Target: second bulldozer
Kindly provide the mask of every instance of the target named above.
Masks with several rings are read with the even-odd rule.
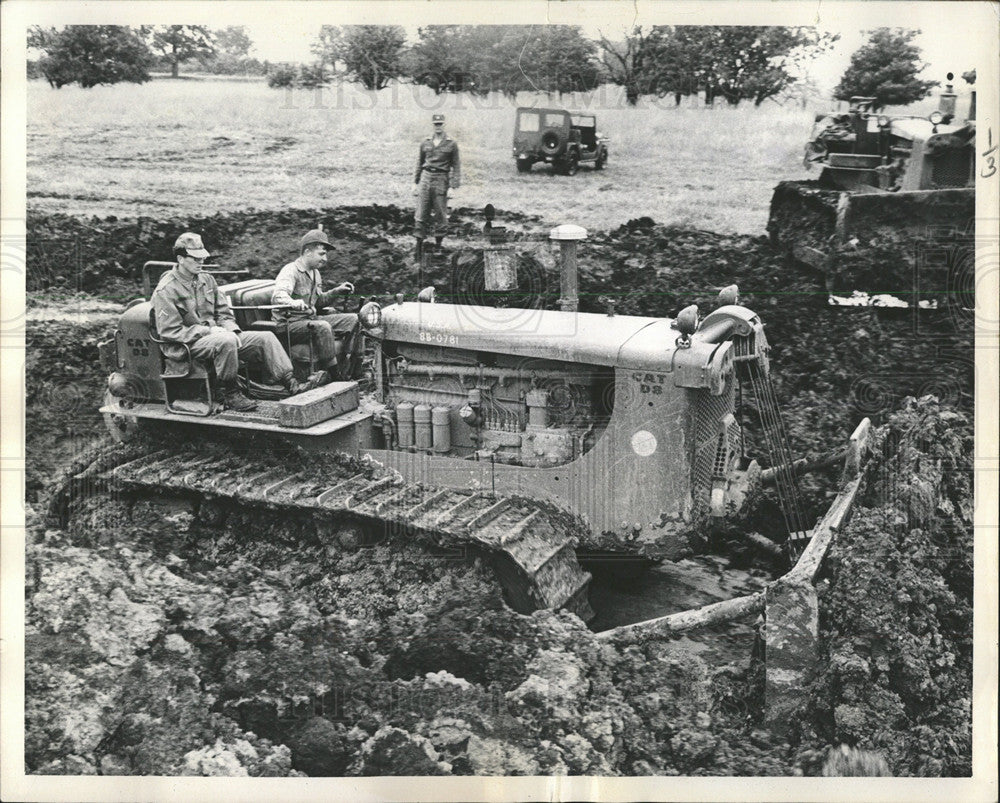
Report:
[[[942,240],[948,250],[957,241],[971,238],[975,207],[975,94],[972,90],[967,120],[956,121],[956,98],[950,73],[937,110],[926,117],[890,116],[874,112],[874,97],[853,97],[846,113],[819,114],[805,152],[806,166],[821,165],[819,181],[788,181],[777,185],[771,203],[768,232],[773,243],[786,249],[797,260],[824,273],[828,291],[855,290],[938,297],[947,302],[948,271],[929,270],[922,257],[929,249],[941,250]],[[860,265],[875,262],[884,267],[874,275],[865,275]],[[952,255],[943,261],[954,267]]]

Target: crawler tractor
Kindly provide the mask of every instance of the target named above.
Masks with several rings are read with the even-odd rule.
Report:
[[[211,526],[236,512],[306,521],[322,539],[351,522],[364,538],[404,537],[458,553],[473,552],[493,565],[510,605],[518,611],[565,608],[589,619],[588,574],[577,559],[657,561],[690,553],[690,535],[712,521],[737,513],[762,472],[744,453],[736,401],[741,382],[778,429],[781,421],[770,392],[767,342],[760,317],[738,303],[735,285],[721,292],[718,308],[701,318],[693,305],[672,319],[578,312],[574,249],[586,233],[576,226],[560,226],[550,234],[563,247],[561,310],[436,303],[431,289],[383,306],[371,300],[359,309],[370,356],[359,380],[329,384],[289,398],[264,401],[251,413],[216,410],[203,366],[165,366],[146,298],[131,302],[100,352],[110,376],[103,412],[117,445],[105,448],[88,466],[80,466],[53,499],[53,512],[66,519],[82,497],[81,489],[112,488],[125,497],[179,497]],[[266,315],[273,283],[251,279],[222,285],[244,329]],[[789,521],[791,533],[805,533],[802,521]]]
[[[794,258],[825,273],[828,289],[835,290],[837,276],[854,252],[868,247],[896,249],[896,289],[905,292],[918,258],[919,244],[944,234],[965,233],[975,215],[975,94],[972,90],[967,120],[956,120],[956,98],[950,73],[937,110],[925,117],[876,114],[873,97],[853,97],[846,113],[818,114],[805,154],[805,167],[821,166],[819,181],[783,182],[774,190],[767,229],[773,243],[786,249]],[[934,286],[923,276],[923,287]]]

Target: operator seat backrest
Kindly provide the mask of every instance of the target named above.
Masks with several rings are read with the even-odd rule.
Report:
[[[271,299],[275,282],[269,279],[246,280],[233,285],[225,286],[222,289],[233,307],[257,307],[273,304]],[[271,320],[272,314],[270,310],[254,309],[234,309],[234,315],[241,329],[249,330],[255,321]]]

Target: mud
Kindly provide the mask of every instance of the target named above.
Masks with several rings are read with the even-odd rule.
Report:
[[[516,615],[504,605],[496,584],[480,565],[435,559],[405,543],[344,550],[344,543],[301,543],[292,532],[244,543],[234,530],[206,539],[191,510],[151,507],[122,516],[121,501],[94,505],[71,530],[48,529],[30,510],[27,555],[27,770],[40,773],[281,775],[470,774],[818,774],[841,741],[881,757],[894,774],[960,774],[968,771],[971,662],[971,488],[966,481],[972,390],[971,325],[953,312],[830,308],[818,278],[792,265],[764,239],[666,228],[642,218],[611,232],[594,232],[581,249],[581,307],[597,311],[612,297],[619,313],[668,315],[695,301],[707,313],[719,288],[735,281],[766,323],[777,390],[796,457],[838,445],[865,414],[901,429],[903,397],[933,390],[949,407],[926,402],[919,413],[937,445],[922,443],[909,452],[911,483],[888,497],[875,489],[839,544],[820,588],[825,657],[798,732],[779,738],[763,727],[763,675],[752,621],[719,639],[734,648],[721,654],[684,640],[614,646],[593,640],[580,620],[569,614]],[[27,321],[28,499],[37,506],[57,469],[102,435],[96,409],[103,383],[94,346],[108,326],[105,308],[73,312],[84,298],[130,299],[139,293],[138,271],[145,259],[169,259],[173,239],[181,229],[199,230],[228,263],[268,277],[291,258],[300,233],[322,219],[336,244],[325,279],[354,281],[363,297],[416,289],[408,214],[391,206],[163,221],[88,220],[29,213],[28,275],[35,309]],[[517,267],[542,304],[554,304],[551,254],[535,248]],[[752,580],[755,560],[736,539],[719,532],[709,542]],[[821,511],[833,493],[835,472],[804,482],[809,510]],[[78,264],[57,259],[54,242],[64,235],[86,256]],[[748,526],[759,531],[778,514],[766,497],[752,513]],[[446,289],[453,285],[452,265],[445,259],[423,277]],[[543,221],[506,214],[514,229],[546,233]],[[717,593],[707,572],[702,586],[663,606]],[[470,235],[481,225],[473,210],[459,210],[459,229]],[[747,414],[750,449],[757,434]]]

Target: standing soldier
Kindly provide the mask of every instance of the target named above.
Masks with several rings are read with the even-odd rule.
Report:
[[[427,234],[429,215],[434,218],[434,234],[436,245],[440,246],[446,231],[448,213],[447,202],[449,188],[458,189],[461,181],[459,151],[457,143],[444,132],[444,114],[434,114],[432,118],[434,133],[420,143],[415,180],[414,194],[418,196],[415,215],[416,258],[420,260],[423,250],[423,244]]]

